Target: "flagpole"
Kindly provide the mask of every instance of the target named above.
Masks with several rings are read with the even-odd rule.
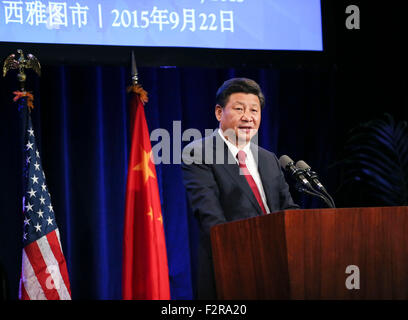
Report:
[[[132,85],[135,86],[138,84],[138,72],[135,59],[134,52],[132,49],[131,56],[131,65]]]
[[[134,52],[132,49],[131,56],[131,85],[127,87],[127,92],[136,94],[138,98],[142,102],[143,106],[148,102],[148,95],[147,93],[142,87],[139,83],[138,73]]]
[[[129,106],[130,110],[130,124],[132,140],[128,168],[126,193],[123,244],[122,277],[122,298],[126,300],[166,300],[170,299],[169,273],[160,197],[155,166],[151,159],[152,151],[149,132],[144,110],[144,106],[148,101],[147,93],[138,82],[138,72],[133,50],[131,56],[131,68],[132,84],[126,89],[130,96]]]
[[[23,188],[22,192],[23,206],[22,214],[24,219],[23,232],[23,242],[19,296],[19,300],[71,300],[71,291],[66,262],[62,249],[59,230],[57,225],[50,194],[47,186],[45,173],[42,168],[42,162],[38,148],[30,112],[33,108],[33,95],[25,90],[26,75],[25,69],[31,68],[40,76],[41,67],[37,58],[30,54],[25,58],[22,50],[18,49],[19,59],[13,53],[7,57],[3,66],[3,78],[9,70],[18,69],[18,77],[21,91],[14,91],[15,96],[13,100],[18,103],[19,109],[23,117],[22,132],[23,160],[22,164],[23,172]]]

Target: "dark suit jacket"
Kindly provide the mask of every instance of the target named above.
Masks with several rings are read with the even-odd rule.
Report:
[[[263,215],[262,210],[244,176],[239,174],[239,167],[225,143],[217,131],[210,136],[190,144],[183,150],[183,180],[192,210],[198,220],[200,227],[199,264],[197,290],[197,299],[216,299],[216,294],[212,261],[210,237],[210,228],[217,224]],[[299,208],[293,201],[276,156],[272,153],[251,143],[251,150],[258,165],[258,169],[266,197],[268,206],[271,212],[287,209]]]

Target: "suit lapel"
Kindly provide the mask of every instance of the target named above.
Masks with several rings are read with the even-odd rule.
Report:
[[[217,150],[220,150],[220,145],[222,145],[224,157],[224,163],[220,164],[223,168],[231,177],[234,180],[251,202],[254,207],[259,215],[263,214],[262,210],[257,200],[244,175],[241,175],[239,167],[233,155],[226,144],[219,135],[218,130],[214,134],[215,138],[214,149],[214,154],[216,154]],[[219,146],[217,149],[217,145]]]

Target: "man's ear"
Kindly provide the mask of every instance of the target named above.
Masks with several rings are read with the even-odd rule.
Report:
[[[218,121],[220,121],[222,116],[223,110],[223,109],[218,103],[215,107],[215,115]]]

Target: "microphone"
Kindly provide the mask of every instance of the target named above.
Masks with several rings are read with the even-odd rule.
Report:
[[[279,159],[280,166],[286,171],[289,173],[292,178],[304,185],[309,189],[313,189],[310,183],[307,179],[304,174],[303,169],[298,168],[294,165],[294,161],[288,156],[286,155],[282,155]]]
[[[314,196],[318,197],[324,201],[328,206],[334,208],[334,202],[321,183],[318,181],[317,174],[311,171],[309,166],[303,161],[301,162],[299,161],[295,167],[295,165],[293,160],[287,155],[284,155],[279,158],[279,162],[282,168],[290,174],[293,179],[297,181],[296,185],[296,189],[300,192],[308,194]],[[315,184],[322,187],[322,189],[318,188],[322,191],[317,191],[312,185],[309,181],[310,180]]]
[[[301,160],[299,160],[296,164],[296,168],[297,168],[302,171],[309,181],[311,181],[315,187],[322,192],[325,196],[329,198],[332,204],[332,207],[335,207],[334,201],[325,188],[319,180],[317,173],[311,170],[311,168],[305,161]]]
[[[304,172],[307,178],[320,190],[325,191],[325,189],[324,187],[318,179],[317,173],[311,170],[311,168],[307,163],[302,160],[300,160],[296,163],[296,167]]]

